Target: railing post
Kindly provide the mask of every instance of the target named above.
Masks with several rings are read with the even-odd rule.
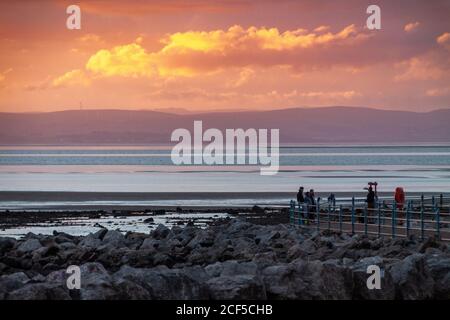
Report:
[[[367,222],[368,218],[367,213],[368,209],[367,205],[365,205],[364,210],[364,233],[367,237],[368,231],[368,220]]]
[[[392,210],[392,215],[391,219],[392,225],[392,236],[395,240],[396,234],[396,202],[394,199]]]
[[[380,237],[381,233],[381,207],[380,202],[377,201],[378,211],[377,209],[378,213],[378,237]]]
[[[408,201],[406,213],[406,236],[409,237],[410,233],[410,215],[411,205],[411,201],[412,200]]]
[[[440,239],[440,209],[438,208],[436,208],[436,233],[437,239]]]
[[[303,225],[303,206],[300,205],[300,202],[298,205],[298,223],[299,225]]]
[[[328,218],[328,229],[330,232],[331,228],[330,214],[331,210],[331,204],[329,204],[328,207],[327,220]]]
[[[339,210],[339,229],[342,234],[342,205],[340,205]]]
[[[302,211],[304,219],[305,217],[306,224],[310,223],[309,222],[309,206],[304,204],[304,202],[302,207],[303,209]]]
[[[440,208],[444,207],[443,206],[443,195],[441,192],[440,197]]]
[[[351,218],[352,234],[355,234],[355,199],[356,198],[352,197],[352,201]]]
[[[421,223],[421,239],[424,240],[424,208],[422,204],[420,215]]]
[[[289,211],[290,215],[290,222],[291,224],[295,224],[295,220],[294,216],[295,212],[295,203],[292,199],[290,202],[290,207]]]
[[[320,205],[319,201],[320,203],[320,198],[318,198],[316,203],[316,207],[317,221],[317,231],[320,231]]]

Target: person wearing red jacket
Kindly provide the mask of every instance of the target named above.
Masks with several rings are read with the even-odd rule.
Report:
[[[405,202],[405,193],[403,188],[402,187],[398,187],[395,189],[395,193],[394,198],[396,202],[398,211],[399,210],[402,210]]]

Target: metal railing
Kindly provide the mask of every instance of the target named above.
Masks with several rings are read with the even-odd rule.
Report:
[[[354,234],[358,233],[368,235],[398,237],[407,237],[414,235],[422,239],[432,236],[443,241],[450,241],[450,199],[442,196],[426,198],[423,196],[409,199],[404,205],[397,203],[392,199],[378,199],[373,207],[366,204],[363,199],[352,198],[348,200],[336,200],[323,203],[319,197],[315,205],[308,205],[304,203],[298,203],[292,200],[290,204],[290,223],[296,225],[324,230],[343,232]]]

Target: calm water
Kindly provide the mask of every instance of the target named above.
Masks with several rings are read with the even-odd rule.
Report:
[[[450,146],[398,146],[318,147],[305,146],[301,147],[284,147],[280,149],[280,172],[274,176],[260,176],[259,166],[173,166],[170,157],[170,147],[66,147],[0,148],[0,191],[64,191],[143,192],[293,192],[301,185],[323,192],[350,192],[361,191],[368,181],[378,181],[380,191],[392,192],[396,186],[403,186],[407,191],[424,192],[450,192]]]

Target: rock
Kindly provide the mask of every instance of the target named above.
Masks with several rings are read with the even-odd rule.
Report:
[[[213,233],[209,231],[203,230],[199,230],[196,234],[194,238],[188,243],[189,248],[193,249],[199,247],[210,247],[214,244],[215,240],[215,237]]]
[[[168,228],[160,224],[151,234],[128,232],[124,235],[117,230],[102,229],[86,236],[74,236],[56,232],[52,235],[41,235],[27,234],[22,240],[0,237],[0,299],[236,299],[450,299],[450,253],[447,246],[434,238],[422,243],[413,237],[406,239],[374,238],[357,235],[353,236],[326,231],[320,232],[288,225],[256,225],[241,219],[225,219],[219,223],[202,229],[192,226]],[[81,265],[81,290],[68,290],[66,286],[66,268],[70,265]],[[367,288],[368,265],[377,265],[382,269],[381,290]]]
[[[156,228],[156,229],[152,231],[151,236],[155,239],[159,239],[157,240],[164,239],[169,235],[170,231],[167,227],[161,224],[159,224]]]
[[[252,224],[240,219],[232,219],[226,226],[226,233],[230,236],[237,233],[246,231],[246,230],[252,226]]]
[[[13,248],[16,244],[17,242],[14,238],[6,237],[0,237],[0,254],[2,254]]]
[[[103,245],[104,244],[108,244],[117,247],[125,246],[125,239],[124,235],[120,232],[115,230],[108,230],[104,236],[102,240]]]
[[[127,265],[138,268],[146,268],[154,266],[153,260],[153,255],[156,251],[153,249],[140,249],[138,250],[131,250],[124,253],[121,260],[122,265]]]
[[[108,231],[108,229],[100,225],[101,226],[97,226],[100,227],[100,230],[97,231],[92,235],[96,238],[100,240],[103,240]]]
[[[352,283],[352,273],[349,269],[331,262],[324,263],[319,261],[306,262],[301,260],[289,264],[269,266],[262,271],[262,275],[267,291],[267,295],[269,299],[351,299],[353,286]]]
[[[23,253],[27,253],[32,252],[42,247],[42,246],[39,240],[32,238],[27,240],[26,240],[19,245],[17,249],[17,251]]]
[[[430,276],[434,279],[434,298],[439,299],[443,299],[447,300],[450,299],[450,257],[436,254],[431,255],[426,255],[426,262]]]
[[[265,289],[262,280],[259,275],[256,263],[252,262],[224,261],[226,262],[218,262],[205,267],[205,271],[211,278],[207,282],[211,295],[213,299],[266,299]]]
[[[252,212],[255,213],[261,214],[265,213],[265,210],[262,208],[256,205],[255,204],[252,208]]]
[[[266,295],[264,285],[260,278],[254,275],[236,275],[232,276],[222,276],[213,278],[207,281],[207,283],[212,299],[219,300],[230,300],[253,299],[266,299]]]
[[[252,262],[241,262],[230,260],[223,262],[219,262],[209,265],[205,267],[205,271],[210,277],[229,276],[244,274],[249,275],[255,275],[258,273],[258,269],[256,263]]]
[[[11,292],[7,296],[7,300],[70,300],[71,298],[70,294],[68,289],[61,285],[46,283],[31,283]]]
[[[72,242],[61,242],[63,243],[59,243],[59,247],[61,251],[65,251],[72,250],[78,247],[77,246],[77,245]]]
[[[151,299],[151,295],[146,289],[134,282],[121,278],[114,280],[114,287],[118,290],[118,294],[117,298],[121,300],[147,300]]]
[[[423,254],[414,254],[392,265],[388,269],[394,282],[396,289],[396,298],[406,300],[418,300],[429,299],[433,297],[434,285],[434,279],[429,275]]]
[[[429,237],[420,245],[419,250],[420,253],[425,253],[426,249],[431,248],[439,248],[440,246],[440,245],[436,240],[434,237]]]
[[[4,299],[7,293],[18,289],[25,285],[30,279],[28,277],[25,273],[21,272],[17,272],[12,274],[0,276],[0,300]]]
[[[100,263],[87,263],[80,266],[81,276],[81,281],[80,298],[83,300],[104,300],[113,299],[117,298],[118,293],[114,288],[112,281],[112,278],[105,269]]]
[[[145,223],[153,223],[154,221],[155,220],[151,217],[149,218],[148,218],[142,221]]]
[[[269,251],[270,252],[256,253],[252,260],[258,267],[261,270],[269,266],[273,265],[278,264],[278,260],[275,252]]]
[[[73,243],[76,239],[76,237],[63,232],[61,232],[53,231],[54,238],[52,239],[58,244],[66,242]]]
[[[143,241],[142,245],[138,248],[141,250],[151,250],[156,251],[156,250],[159,246],[160,245],[160,241],[152,238],[147,238]]]
[[[394,299],[396,295],[395,287],[394,282],[391,275],[387,270],[383,259],[379,256],[375,256],[373,257],[363,258],[355,263],[351,268],[353,272],[354,291],[353,298],[356,299],[368,299],[372,300],[387,299]],[[371,275],[367,273],[367,268],[371,265],[376,265],[380,267],[381,273],[381,289],[368,289],[367,284],[367,279]]]
[[[287,252],[287,257],[288,261],[291,261],[296,259],[302,257],[306,256],[307,254],[299,244],[295,244],[295,245],[289,248]]]
[[[89,234],[82,239],[79,244],[79,247],[81,247],[93,249],[98,248],[102,243],[102,242],[98,237],[93,234]]]
[[[119,271],[114,274],[114,279],[126,279],[139,285],[148,291],[152,299],[179,299],[183,300],[198,299],[204,299],[208,298],[208,292],[206,287],[197,280],[192,278],[181,269],[169,269],[164,266],[148,269],[138,269],[127,266],[123,266]]]
[[[50,245],[45,247],[41,247],[33,251],[33,254],[32,259],[35,260],[45,257],[54,256],[60,251],[60,247],[58,245],[52,244]]]

